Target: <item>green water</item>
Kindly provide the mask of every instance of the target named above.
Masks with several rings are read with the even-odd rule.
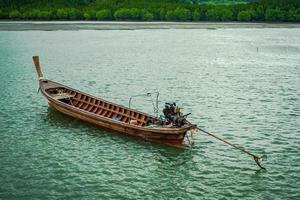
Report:
[[[223,28],[214,30],[208,29],[161,29],[156,29],[124,30],[36,31],[0,31],[0,199],[241,199],[299,199],[300,165],[300,28],[294,28]],[[262,163],[268,170],[259,171],[252,158],[224,145],[204,134],[195,135],[195,146],[187,149],[178,149],[119,135],[65,116],[49,108],[45,99],[37,93],[38,85],[37,77],[31,59],[32,55],[40,55],[44,75],[48,78],[127,106],[130,95],[156,90],[160,91],[160,109],[165,101],[177,101],[184,109],[184,113],[192,112],[190,119],[204,129],[218,133],[225,138],[250,150],[259,155],[267,155],[268,159]],[[148,112],[152,111],[151,102],[136,98],[133,103],[134,107]]]

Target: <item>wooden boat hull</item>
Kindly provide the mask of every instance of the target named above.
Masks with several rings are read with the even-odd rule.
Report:
[[[72,117],[97,125],[106,129],[112,130],[117,132],[151,141],[163,143],[174,146],[184,146],[184,139],[187,132],[192,126],[186,126],[178,128],[174,127],[154,128],[150,128],[145,125],[146,119],[153,117],[153,116],[109,102],[58,83],[44,79],[40,79],[40,88],[42,93],[47,99],[50,106],[63,113]],[[70,95],[63,99],[64,101],[68,100],[68,103],[60,101],[62,99],[56,99],[49,91],[57,90],[57,88],[65,91],[64,95]],[[132,119],[138,121],[137,125],[130,124],[129,119]],[[113,119],[113,116],[121,116],[121,121],[117,121]]]

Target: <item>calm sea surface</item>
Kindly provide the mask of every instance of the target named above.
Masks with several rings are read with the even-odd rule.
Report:
[[[6,25],[1,26],[0,37],[0,199],[241,199],[300,199],[300,28],[285,27],[281,25],[270,27],[234,27],[230,26],[198,28],[171,27],[161,28],[159,24],[149,29],[145,27],[128,30],[118,30],[118,25],[113,25],[113,30],[76,30],[76,24],[72,24],[73,30],[58,30],[50,24],[46,30],[43,24],[39,31],[35,24],[32,32],[26,24],[26,31],[21,31],[23,24],[9,24],[11,30],[13,26],[16,31],[6,31]],[[31,60],[32,55],[39,55],[45,77],[127,106],[130,96],[156,90],[160,91],[160,110],[165,101],[175,101],[184,108],[184,113],[192,112],[190,120],[205,129],[213,132],[260,155],[265,155],[269,158],[262,163],[268,170],[259,170],[251,157],[229,147],[202,133],[197,134],[194,139],[195,144],[192,148],[178,149],[131,138],[106,131],[92,125],[73,119],[48,108],[46,100],[38,92],[38,80]],[[152,112],[151,100],[140,98],[133,101],[134,107],[143,111]]]

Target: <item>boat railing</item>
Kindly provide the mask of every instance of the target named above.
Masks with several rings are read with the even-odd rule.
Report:
[[[149,97],[151,98],[151,102],[153,107],[154,114],[156,117],[157,119],[158,117],[159,109],[158,109],[159,93],[160,92],[156,91],[154,92],[149,92],[145,94],[139,94],[131,96],[129,99],[128,107],[131,109],[132,102],[133,98],[140,97]],[[153,102],[152,95],[155,95],[156,100],[155,103]]]

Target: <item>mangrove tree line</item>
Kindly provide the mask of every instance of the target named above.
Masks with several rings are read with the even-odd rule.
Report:
[[[0,19],[27,20],[117,20],[144,21],[234,21],[257,22],[261,21],[282,22],[300,22],[300,0],[259,0],[255,2],[229,5],[225,5],[201,4],[197,1],[175,0],[0,0]]]

